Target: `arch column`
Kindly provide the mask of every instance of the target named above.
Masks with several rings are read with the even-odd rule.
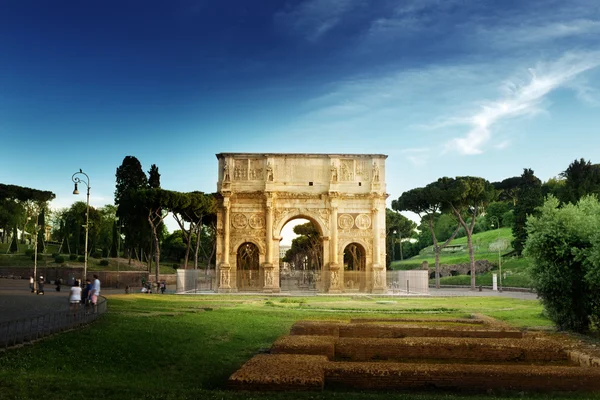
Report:
[[[331,202],[330,243],[330,257],[331,261],[329,264],[328,286],[328,293],[342,293],[342,281],[343,283],[342,271],[340,271],[339,257],[338,228],[338,200],[334,198]]]
[[[273,256],[273,201],[272,194],[267,192],[265,195],[266,203],[265,201],[266,234],[266,254],[265,261],[262,266],[263,272],[262,276],[263,278],[263,292],[267,293],[280,292],[279,281],[279,271],[274,269]]]
[[[381,222],[385,227],[385,220],[382,221],[381,206],[381,202],[379,198],[375,198],[373,201],[372,215],[373,225],[373,262],[371,270],[370,282],[367,282],[368,286],[371,287],[371,293],[386,293],[386,284],[385,267],[381,262],[381,233],[382,235]]]
[[[230,252],[230,201],[229,197],[224,197],[222,210],[223,216],[223,226],[222,257],[222,261],[219,265],[218,278],[218,291],[225,293],[235,291],[236,285],[234,281],[232,284],[231,273],[231,268],[229,260]]]

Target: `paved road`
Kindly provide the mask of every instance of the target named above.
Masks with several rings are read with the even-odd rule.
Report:
[[[14,320],[27,317],[31,317],[45,314],[52,311],[68,310],[69,306],[68,301],[68,287],[62,287],[67,291],[55,292],[55,285],[45,285],[45,295],[37,295],[30,292],[28,280],[0,279],[0,322]]]

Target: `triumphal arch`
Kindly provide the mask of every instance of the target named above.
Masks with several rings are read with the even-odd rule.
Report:
[[[219,196],[217,219],[217,286],[219,292],[255,291],[272,293],[286,290],[288,278],[309,289],[327,293],[357,292],[382,293],[386,291],[385,254],[385,202],[386,198],[385,171],[386,154],[354,154],[218,153],[217,157],[219,165],[219,172],[217,188]],[[280,258],[281,231],[286,223],[297,218],[309,219],[318,233],[320,255],[316,269],[309,271],[291,271],[297,274],[292,276]],[[308,255],[304,261],[308,265]]]

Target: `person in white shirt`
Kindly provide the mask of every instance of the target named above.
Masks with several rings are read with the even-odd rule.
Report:
[[[96,313],[98,297],[100,294],[100,284],[99,275],[95,274],[93,275],[94,279],[90,293],[91,302],[93,306],[94,310]]]
[[[81,301],[81,294],[82,290],[79,286],[79,282],[75,281],[73,286],[71,287],[70,292],[69,298],[70,306],[70,310],[75,312],[78,310],[79,304]]]

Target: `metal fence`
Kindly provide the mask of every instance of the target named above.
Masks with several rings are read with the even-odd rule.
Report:
[[[95,310],[92,305],[86,306],[81,305],[77,311],[71,310],[63,310],[36,316],[9,321],[0,322],[0,348],[6,348],[34,341],[55,333],[79,327],[87,324],[95,320],[107,311],[107,303],[106,298],[100,296]]]
[[[210,292],[214,292],[217,287],[215,271],[214,270],[194,269],[184,270],[186,269],[177,269],[176,293],[187,293]]]
[[[412,293],[417,294],[427,294],[429,287],[429,276],[427,270],[410,270],[406,271],[387,271],[387,281],[388,289],[390,292],[399,294],[404,293],[408,294]]]

